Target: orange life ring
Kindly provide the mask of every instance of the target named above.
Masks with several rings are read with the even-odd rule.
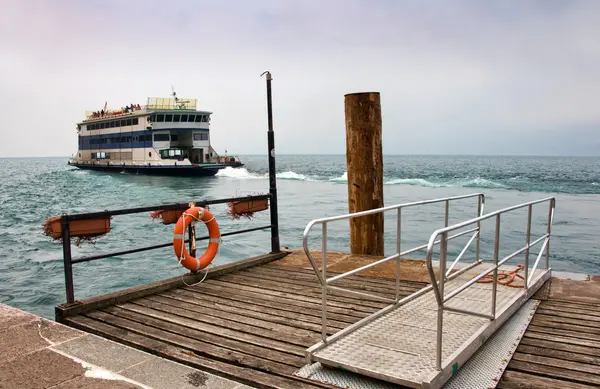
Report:
[[[208,210],[201,207],[191,207],[184,212],[178,220],[174,229],[173,247],[178,260],[184,267],[194,272],[203,269],[209,265],[216,255],[219,247],[221,234],[217,221],[214,217]],[[204,254],[200,257],[196,258],[191,256],[188,252],[185,246],[185,233],[190,223],[196,221],[203,221],[207,226],[209,233],[209,244]]]

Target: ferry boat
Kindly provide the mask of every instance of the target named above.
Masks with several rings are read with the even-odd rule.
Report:
[[[107,110],[106,104],[101,111],[86,112],[86,119],[77,124],[78,140],[78,149],[76,154],[69,160],[68,164],[83,169],[169,175],[178,175],[211,176],[227,166],[239,167],[244,165],[237,156],[220,156],[210,144],[210,124],[212,112],[196,110],[197,99],[179,98],[173,93],[173,98],[147,98],[147,105],[131,104],[116,110]]]

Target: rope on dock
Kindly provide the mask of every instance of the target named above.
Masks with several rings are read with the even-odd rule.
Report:
[[[518,288],[523,288],[525,284],[513,284],[516,278],[518,278],[524,281],[524,277],[517,273],[524,268],[524,264],[518,264],[514,270],[507,272],[497,272],[497,283],[511,287]],[[481,283],[492,283],[494,280],[494,274],[488,274],[481,279],[476,282]]]

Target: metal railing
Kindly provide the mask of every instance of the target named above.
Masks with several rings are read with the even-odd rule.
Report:
[[[67,303],[75,302],[73,271],[73,264],[93,261],[101,259],[157,249],[173,246],[173,242],[162,243],[147,246],[78,258],[72,258],[69,221],[85,220],[161,210],[184,210],[189,208],[190,203],[172,203],[161,205],[132,208],[77,214],[62,214],[61,220],[63,256]],[[271,229],[272,252],[280,252],[278,229],[278,216],[275,207],[276,201],[272,194],[258,195],[210,200],[203,200],[194,202],[196,206],[204,207],[216,204],[223,204],[236,201],[269,200],[270,204],[271,224],[262,226],[221,233],[221,237],[229,236],[266,229]],[[188,228],[188,238],[184,242],[189,244],[189,251],[193,255],[192,241],[208,240],[210,236],[203,236],[193,239],[192,224]]]
[[[412,207],[438,203],[445,203],[444,225],[448,228],[450,202],[472,198],[477,198],[477,217],[483,215],[485,204],[485,196],[481,193],[471,194],[400,204],[366,211],[312,220],[306,227],[303,234],[303,248],[322,286],[322,335],[323,343],[327,343],[327,295],[328,291],[365,298],[398,304],[407,299],[400,300],[400,259],[404,256],[427,249],[429,244],[424,244],[401,252],[401,231],[402,209]],[[395,253],[382,259],[327,279],[327,224],[332,222],[381,213],[396,210],[396,222],[397,228]],[[396,294],[395,299],[389,299],[376,295],[347,289],[331,285],[331,283],[346,277],[393,260],[396,261],[395,273],[396,287]],[[322,240],[321,244],[322,268],[319,268],[308,247],[308,237],[311,230],[317,224],[322,224]],[[449,272],[454,267],[475,239],[476,241],[476,263],[479,263],[480,233],[480,224],[475,227],[446,238],[449,240],[454,239],[472,232],[473,234],[465,247],[451,266]],[[437,240],[434,244],[441,242]],[[426,287],[423,291],[429,290]]]
[[[442,347],[443,311],[450,311],[463,314],[467,314],[494,320],[496,319],[496,305],[498,273],[498,268],[506,262],[520,254],[525,253],[524,270],[524,290],[526,291],[531,284],[541,257],[545,252],[546,260],[546,271],[550,270],[549,261],[549,247],[552,225],[555,209],[555,197],[550,197],[533,201],[502,209],[479,217],[437,230],[431,235],[427,248],[427,255],[426,259],[427,267],[430,277],[438,307],[437,316],[436,369],[441,370]],[[493,266],[477,275],[467,282],[446,295],[445,290],[445,283],[451,278],[447,276],[450,270],[446,271],[446,266],[448,242],[452,237],[448,233],[475,225],[479,232],[481,222],[491,218],[495,218],[495,231],[493,261]],[[526,238],[525,246],[499,260],[500,224],[502,214],[521,209],[527,207]],[[486,276],[493,271],[491,306],[491,311],[489,315],[484,313],[450,307],[443,305],[448,301]],[[545,202],[549,203],[546,233],[531,243],[532,206]],[[436,278],[432,262],[433,249],[436,243],[440,243],[439,282]],[[543,241],[543,244],[531,270],[529,268],[529,260],[530,248]],[[453,262],[451,268],[455,265],[459,258]]]

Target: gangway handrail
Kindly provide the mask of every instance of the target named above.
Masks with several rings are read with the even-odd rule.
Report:
[[[445,206],[444,224],[447,228],[449,224],[449,206],[451,201],[462,200],[477,197],[477,216],[483,215],[485,206],[485,197],[483,193],[473,193],[469,194],[400,204],[364,211],[316,219],[309,222],[306,227],[303,234],[303,245],[304,251],[322,287],[322,342],[327,343],[327,292],[331,291],[343,294],[391,303],[397,305],[403,303],[400,299],[400,259],[404,256],[427,249],[429,244],[424,244],[401,252],[401,209],[406,208],[444,202]],[[396,253],[379,260],[346,272],[327,278],[327,223],[392,211],[397,209]],[[392,260],[396,260],[395,276],[396,280],[396,293],[395,300],[368,293],[360,292],[330,285],[334,281],[338,280]],[[319,268],[308,247],[308,239],[310,231],[317,223],[322,225],[321,249],[322,259],[322,269]],[[472,232],[474,233],[463,250],[459,255],[452,267],[458,262],[466,250],[476,238],[476,260],[474,264],[479,264],[480,225],[474,228],[446,238],[449,240],[454,239]]]
[[[549,197],[532,201],[501,209],[478,217],[436,230],[432,234],[427,245],[427,251],[426,262],[438,307],[437,318],[436,369],[441,370],[443,314],[443,310],[486,318],[492,320],[496,320],[496,304],[498,273],[498,268],[506,262],[520,254],[525,252],[524,271],[524,290],[526,291],[531,283],[542,255],[546,253],[546,271],[550,271],[549,254],[549,244],[556,203],[555,197]],[[480,229],[481,221],[496,217],[493,262],[493,266],[474,277],[448,294],[444,294],[445,283],[449,279],[448,274],[445,270],[447,253],[447,243],[450,238],[448,233],[476,224]],[[500,215],[528,207],[526,238],[525,246],[499,260]],[[493,271],[491,307],[491,313],[489,314],[450,307],[443,305],[449,300],[457,295],[483,278]],[[539,204],[549,201],[549,206],[546,233],[531,243],[531,226],[533,205]],[[436,278],[432,262],[433,250],[436,243],[440,243],[439,280]],[[530,272],[529,268],[529,249],[542,241],[544,242]],[[455,260],[452,267],[459,261]]]

